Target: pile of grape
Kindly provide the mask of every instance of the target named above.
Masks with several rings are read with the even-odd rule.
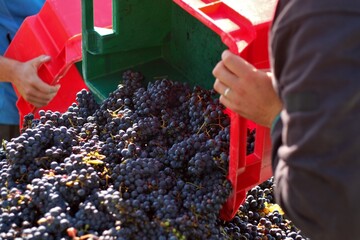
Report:
[[[271,179],[251,190],[233,221],[224,224],[218,217],[221,207],[231,192],[231,184],[227,181],[230,121],[214,92],[197,87],[191,88],[185,84],[163,79],[150,82],[145,86],[143,77],[139,72],[127,71],[123,74],[122,84],[101,103],[97,103],[90,92],[83,90],[77,94],[77,103],[72,104],[65,113],[39,111],[40,118],[36,119],[30,114],[25,117],[21,135],[8,142],[4,141],[0,156],[0,239],[156,239],[304,239],[291,223],[282,217],[281,210],[272,210],[272,183]],[[248,154],[252,151],[255,132],[249,130],[248,143]]]
[[[305,237],[301,232],[291,221],[287,219],[279,205],[274,202],[274,197],[273,192],[274,186],[273,177],[269,179],[248,191],[245,202],[241,205],[235,217],[229,222],[222,222],[220,225],[223,239],[232,240],[238,239],[241,240],[247,240],[251,239],[256,240],[277,240],[281,239],[290,240],[309,240],[309,238]]]

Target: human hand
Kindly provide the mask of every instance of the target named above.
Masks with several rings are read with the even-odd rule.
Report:
[[[222,53],[222,60],[217,64],[213,70],[213,75],[217,78],[214,84],[214,88],[220,95],[220,102],[233,111],[250,120],[263,126],[270,127],[277,114],[281,111],[282,104],[272,85],[271,77],[271,73],[259,70],[243,59],[227,50]]]
[[[41,107],[46,105],[54,98],[58,91],[61,85],[52,86],[44,82],[39,78],[38,74],[38,70],[41,65],[46,62],[50,61],[50,57],[43,55],[36,58],[30,60],[26,62],[17,62],[14,66],[14,70],[11,77],[11,81],[15,86],[18,91],[25,100],[30,103],[36,107]]]

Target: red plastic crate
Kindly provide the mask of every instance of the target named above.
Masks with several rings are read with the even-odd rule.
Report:
[[[256,0],[251,3],[257,8],[247,8],[246,14],[253,19],[244,17],[241,13],[224,1],[204,0],[188,1],[190,0],[173,0],[180,6],[220,36],[224,44],[228,46],[231,51],[239,55],[251,63],[258,68],[269,69],[268,41],[268,33],[271,22],[276,1],[272,1],[272,4],[261,5],[257,5]],[[235,215],[239,207],[245,200],[247,191],[272,176],[271,161],[271,143],[269,129],[261,126],[241,117],[237,114],[226,108],[226,112],[230,117],[231,122],[230,137],[230,157],[228,178],[231,182],[233,186],[233,192],[224,205],[220,213],[220,218],[227,221],[231,220]],[[247,128],[256,130],[255,147],[254,152],[246,157],[247,139]],[[250,1],[244,1],[238,3],[245,5],[250,3]]]
[[[20,129],[22,126],[24,116],[30,113],[34,113],[37,118],[39,109],[63,112],[76,100],[76,93],[82,89],[87,87],[75,63],[81,61],[82,57],[81,44],[81,0],[47,0],[38,14],[26,18],[13,39],[4,56],[21,61],[26,61],[43,54],[51,56],[51,61],[40,66],[38,73],[40,78],[45,82],[52,85],[59,83],[61,87],[58,93],[55,97],[47,106],[37,109],[29,103],[16,91],[18,98],[17,105],[20,117]],[[94,21],[95,26],[104,27],[111,26],[112,22],[111,15],[111,0],[94,0],[96,20]]]

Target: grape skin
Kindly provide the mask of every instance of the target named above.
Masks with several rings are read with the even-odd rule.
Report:
[[[100,104],[96,103],[91,93],[83,89],[77,95],[77,102],[72,104],[65,113],[46,111],[39,111],[40,119],[36,119],[30,114],[25,117],[21,136],[5,143],[4,149],[0,151],[1,163],[0,238],[9,239],[21,238],[28,239],[72,239],[68,232],[69,227],[75,228],[77,237],[97,239],[242,239],[255,239],[254,232],[275,237],[281,232],[273,230],[265,233],[257,231],[255,212],[263,209],[265,200],[259,200],[257,194],[249,193],[247,200],[239,209],[249,215],[248,220],[238,216],[230,223],[224,223],[218,219],[219,212],[231,191],[231,185],[226,178],[229,158],[230,122],[214,92],[197,87],[192,89],[185,84],[172,81],[168,79],[160,79],[143,86],[144,77],[139,72],[127,71],[123,75],[122,84]],[[255,132],[248,131],[248,153],[252,152]],[[273,222],[279,224],[284,220],[280,215],[273,214],[271,218]],[[301,236],[294,227],[288,235],[297,237]],[[253,231],[243,231],[243,224]],[[234,226],[233,221],[237,221],[240,226]]]

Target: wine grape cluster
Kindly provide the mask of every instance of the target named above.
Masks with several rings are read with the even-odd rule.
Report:
[[[31,113],[25,117],[21,135],[3,144],[0,154],[0,239],[176,239],[285,239],[278,236],[302,236],[295,229],[276,231],[270,226],[284,222],[281,213],[271,212],[271,224],[256,215],[269,208],[272,199],[270,190],[250,194],[231,223],[223,223],[218,217],[220,209],[232,190],[230,182],[226,179],[229,162],[230,121],[214,92],[197,87],[192,88],[184,83],[175,82],[165,78],[155,80],[146,84],[140,72],[125,71],[120,85],[99,105],[90,92],[84,89],[77,94],[76,101],[63,113],[41,110],[36,120]],[[253,151],[255,132],[248,130],[248,154]],[[245,230],[236,223],[247,223]],[[268,198],[258,198],[264,195]]]
[[[309,240],[291,221],[286,218],[286,216],[278,204],[275,203],[273,191],[275,186],[273,176],[271,178],[249,190],[244,202],[240,207],[234,218],[229,222],[222,222],[219,224],[221,229],[223,239],[231,240],[235,239],[242,240],[247,240],[251,239],[256,240],[277,240],[281,239],[290,240]]]

